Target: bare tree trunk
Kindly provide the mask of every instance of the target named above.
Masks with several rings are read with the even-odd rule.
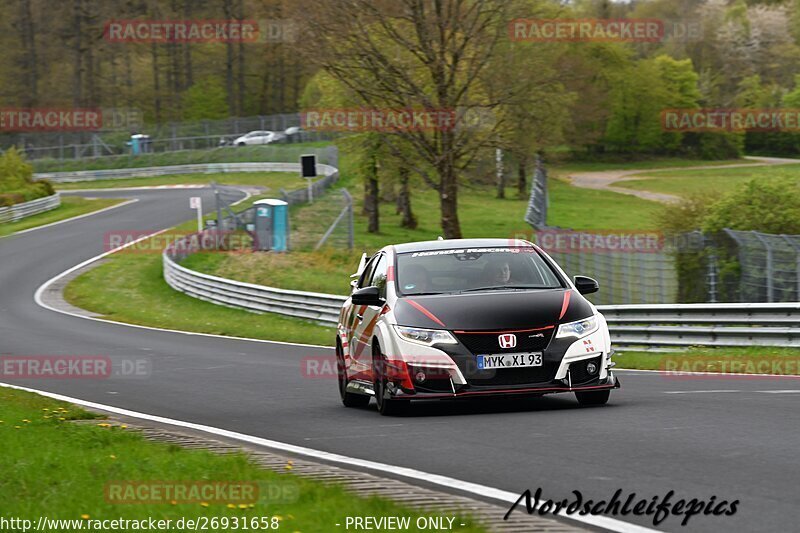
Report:
[[[76,0],[74,5],[73,20],[73,34],[74,44],[73,48],[74,54],[73,81],[72,93],[74,106],[79,107],[83,105],[83,61],[82,40],[83,0]]]
[[[193,84],[192,59],[191,48],[191,43],[187,42],[183,44],[184,79],[184,89],[190,88]],[[184,20],[192,20],[192,10],[193,0],[184,0],[183,7]]]
[[[240,115],[244,113],[245,105],[245,48],[244,43],[241,39],[238,44],[238,88],[237,109]],[[239,0],[237,8],[237,19],[241,22],[244,18],[244,9],[243,0]]]
[[[444,156],[438,166],[441,219],[441,223],[444,239],[457,239],[462,238],[457,208],[457,200],[458,184],[452,146],[454,135],[450,132],[442,132],[442,152]]]
[[[159,72],[158,51],[158,46],[154,41],[151,45],[151,53],[153,77],[154,97],[154,103],[155,119],[156,123],[160,123],[162,119],[161,112],[160,76]]]
[[[123,47],[124,51],[125,73],[126,102],[126,104],[129,108],[133,107],[133,84],[132,67],[130,50],[130,46]]]
[[[521,157],[518,163],[518,175],[517,184],[518,194],[520,198],[526,198],[528,193],[527,188],[527,157]]]
[[[378,145],[376,140],[370,139],[367,144],[365,171],[364,211],[368,219],[368,233],[379,233],[379,203],[380,199],[379,194],[378,171]]]
[[[416,228],[418,224],[417,220],[413,213],[411,203],[411,199],[409,187],[409,177],[410,171],[404,164],[399,168],[400,184],[400,189],[397,200],[398,211],[401,215],[401,227],[412,229]]]
[[[37,54],[35,38],[35,29],[31,9],[30,0],[22,0],[21,5],[21,20],[20,29],[23,48],[25,55],[23,72],[25,77],[23,105],[27,107],[31,107],[35,106],[38,100],[38,71]]]
[[[226,57],[225,74],[226,89],[229,111],[230,116],[238,116],[236,106],[234,88],[234,50],[232,41],[228,40],[225,44],[226,48]],[[230,21],[233,17],[233,9],[232,0],[223,0],[223,10],[225,19]]]

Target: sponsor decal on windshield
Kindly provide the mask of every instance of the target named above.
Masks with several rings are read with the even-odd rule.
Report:
[[[531,247],[516,247],[512,248],[468,248],[445,250],[435,250],[431,251],[415,252],[411,254],[411,257],[420,257],[448,255],[495,253],[510,253],[517,254],[522,252],[529,253],[533,253],[534,249]]]

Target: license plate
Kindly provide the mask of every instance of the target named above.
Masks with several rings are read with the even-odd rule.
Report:
[[[477,360],[478,369],[481,370],[507,368],[514,368],[535,367],[542,366],[542,353],[518,353],[514,354],[478,355]]]

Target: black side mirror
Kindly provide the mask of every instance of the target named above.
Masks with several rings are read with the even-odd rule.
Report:
[[[380,297],[380,291],[378,287],[374,286],[370,286],[359,289],[353,292],[351,296],[351,300],[354,305],[381,306],[385,303]]]
[[[599,289],[599,284],[595,279],[583,276],[574,276],[574,284],[576,288],[580,294],[589,294],[597,292]]]

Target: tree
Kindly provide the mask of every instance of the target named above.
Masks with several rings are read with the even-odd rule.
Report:
[[[351,91],[360,105],[374,109],[425,109],[443,112],[479,108],[490,109],[500,103],[479,92],[480,81],[506,29],[507,2],[499,0],[397,0],[393,1],[355,0],[347,2],[321,3],[303,0],[309,37],[299,40],[307,45],[305,51],[309,60],[316,61],[330,75]],[[483,147],[491,145],[495,132],[485,133],[468,128],[442,128],[433,131],[397,130],[391,134],[379,133],[383,142],[394,152],[398,151],[393,135],[409,143],[413,148],[417,159],[432,168],[432,173],[412,159],[408,163],[439,195],[442,230],[446,238],[460,238],[461,234],[458,212],[459,173]]]

